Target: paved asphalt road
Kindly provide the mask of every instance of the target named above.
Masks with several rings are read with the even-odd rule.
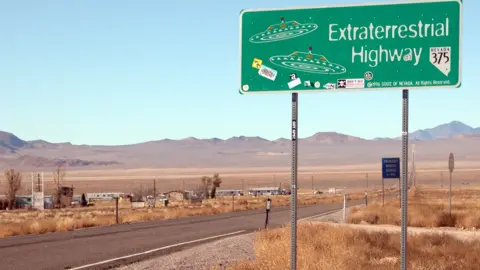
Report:
[[[102,261],[191,241],[234,232],[240,232],[244,233],[263,228],[265,221],[265,210],[250,210],[206,216],[198,216],[172,220],[163,220],[130,224],[124,224],[84,229],[68,232],[51,233],[42,235],[31,235],[12,237],[0,239],[0,270],[13,269],[17,270],[26,269],[69,269]],[[91,266],[90,269],[103,269],[109,266],[113,266],[140,260],[148,257],[161,255],[201,243],[200,242],[166,248],[141,256],[137,256],[100,265]],[[298,218],[310,217],[342,208],[342,203],[305,206],[298,206]],[[271,208],[269,219],[269,227],[278,227],[289,223],[290,219],[289,207]],[[348,201],[349,206],[364,203],[360,201]],[[207,238],[204,242],[214,240]]]

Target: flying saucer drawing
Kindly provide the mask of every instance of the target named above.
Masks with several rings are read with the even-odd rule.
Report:
[[[275,65],[293,70],[311,73],[320,74],[341,74],[346,72],[346,68],[344,66],[328,61],[325,56],[317,54],[312,54],[312,47],[310,47],[308,52],[294,52],[288,55],[281,55],[273,56],[269,58],[270,62]]]
[[[281,23],[277,24],[271,25],[264,31],[256,34],[250,37],[249,41],[252,43],[263,43],[274,42],[289,39],[295,38],[300,36],[308,34],[318,29],[318,25],[313,23],[308,23],[302,24],[295,21],[290,21],[286,22],[282,16]]]

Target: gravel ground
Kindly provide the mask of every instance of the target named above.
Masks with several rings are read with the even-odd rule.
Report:
[[[203,270],[215,268],[216,269],[225,269],[230,264],[245,260],[254,260],[253,243],[254,233],[239,235],[196,246],[192,248],[177,252],[167,255],[121,267],[115,269],[122,270],[151,270],[155,269],[170,270]]]

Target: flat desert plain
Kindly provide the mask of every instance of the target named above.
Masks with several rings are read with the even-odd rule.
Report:
[[[256,167],[244,168],[225,167],[221,168],[167,168],[157,169],[153,168],[89,170],[67,170],[63,181],[64,185],[74,186],[76,195],[86,192],[132,192],[139,189],[153,189],[154,178],[158,192],[165,192],[184,189],[189,190],[197,188],[201,185],[201,176],[210,176],[217,172],[223,180],[220,189],[241,189],[246,190],[252,187],[281,186],[288,189],[291,181],[291,169],[287,167]],[[382,181],[380,163],[344,166],[319,166],[299,167],[298,182],[299,192],[311,192],[311,190],[324,190],[330,188],[346,188],[350,190],[359,190],[370,189],[380,189]],[[448,187],[450,177],[446,162],[437,162],[416,162],[416,184],[440,187]],[[458,164],[452,175],[452,186],[459,187],[480,186],[480,161],[478,162],[463,162]],[[45,183],[45,191],[53,190],[53,171],[43,171]],[[21,193],[29,193],[31,189],[31,179],[29,173],[23,173],[23,180]],[[393,187],[398,185],[398,179],[385,179],[385,187]],[[5,185],[0,185],[0,194],[5,192]],[[4,182],[3,175],[0,175],[0,181]]]

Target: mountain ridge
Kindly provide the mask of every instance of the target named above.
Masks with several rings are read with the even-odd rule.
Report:
[[[270,140],[257,136],[234,136],[226,139],[214,138],[202,139],[191,137],[177,140],[165,139],[150,141],[127,145],[77,145],[70,143],[53,143],[43,140],[26,141],[11,133],[2,131],[0,135],[0,167],[40,168],[45,167],[51,168],[60,165],[78,168],[112,168],[167,167],[245,166],[287,166],[289,162],[289,153],[291,153],[291,140],[287,138],[281,138]],[[299,151],[302,164],[342,164],[358,162],[376,161],[382,155],[399,155],[400,145],[400,137],[367,139],[331,131],[326,132],[318,132],[308,137],[300,138]],[[480,128],[473,128],[459,121],[452,122],[425,129],[416,130],[409,135],[412,142],[418,144],[417,149],[434,159],[443,155],[443,151],[451,152],[458,148],[462,150],[466,157],[480,159],[480,153],[474,149],[480,149]]]
[[[453,138],[457,135],[465,135],[469,134],[480,133],[480,127],[474,128],[459,121],[452,121],[452,122],[441,124],[431,128],[420,129],[409,133],[409,139],[416,140],[429,140],[436,139]],[[180,142],[192,143],[201,142],[219,143],[232,142],[281,142],[290,141],[290,139],[284,138],[280,138],[269,140],[259,136],[235,136],[225,139],[215,138],[217,137],[201,139],[192,136],[181,139],[164,139],[141,142],[127,145],[110,145],[113,146],[130,146],[151,143]],[[23,140],[12,133],[4,131],[0,131],[0,146],[12,150],[25,147],[34,148],[53,146],[107,146],[103,145],[73,144],[69,142],[54,143],[43,140]],[[307,137],[299,139],[310,142],[329,142],[338,143],[350,141],[370,141],[393,140],[401,139],[401,137],[378,137],[371,139],[367,139],[352,135],[331,131],[319,132]]]

